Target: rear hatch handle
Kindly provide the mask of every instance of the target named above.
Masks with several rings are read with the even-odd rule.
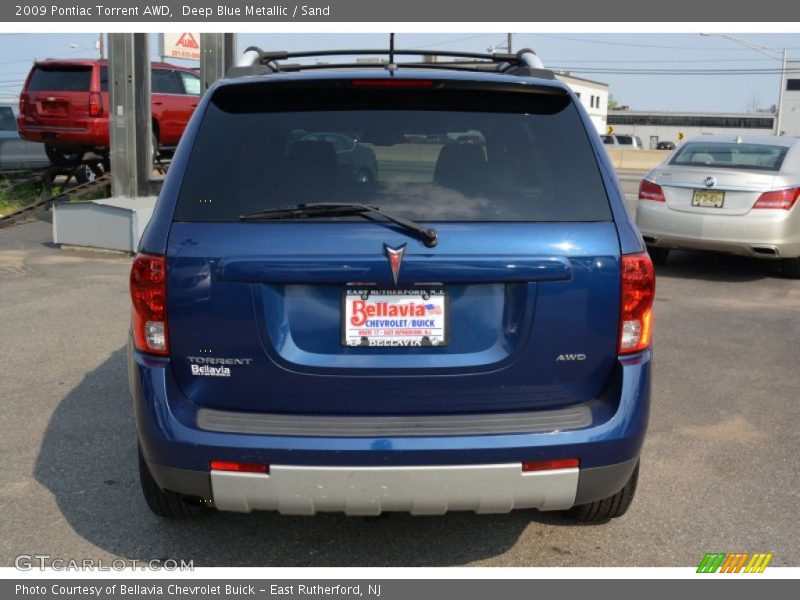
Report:
[[[250,256],[227,257],[219,260],[214,267],[217,281],[235,283],[296,284],[343,284],[357,282],[385,283],[391,287],[392,279],[384,256],[342,255],[318,255]],[[440,254],[436,255],[410,255],[405,258],[400,279],[401,285],[419,285],[423,282],[450,283],[522,283],[570,280],[573,276],[571,260],[561,256],[520,256]]]

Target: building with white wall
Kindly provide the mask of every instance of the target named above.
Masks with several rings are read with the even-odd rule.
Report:
[[[556,78],[569,86],[578,97],[591,118],[599,134],[605,134],[607,127],[607,123],[609,88],[607,84],[603,83],[576,77],[567,73],[555,73]]]
[[[727,113],[611,110],[607,116],[608,128],[613,134],[636,135],[642,139],[645,148],[654,148],[658,142],[669,141],[679,144],[684,140],[704,134],[774,135],[776,114],[770,113]]]
[[[613,110],[608,112],[607,121],[608,127],[613,134],[636,135],[642,139],[645,147],[654,147],[659,141],[671,141],[678,144],[683,140],[703,134],[775,135],[777,115],[772,112],[738,113]],[[788,61],[786,65],[787,74],[782,99],[781,135],[800,137],[800,61]]]
[[[787,61],[786,66],[787,71],[782,108],[783,115],[781,119],[781,134],[796,137],[800,137],[800,61]]]

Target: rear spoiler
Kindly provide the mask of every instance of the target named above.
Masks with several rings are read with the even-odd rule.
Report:
[[[326,50],[293,52],[285,51],[266,51],[252,45],[246,49],[235,66],[228,70],[226,77],[230,78],[317,69],[358,68],[374,68],[382,66],[392,71],[404,68],[422,68],[477,71],[554,80],[555,74],[544,67],[543,63],[533,50],[526,48],[513,54],[505,53],[483,53],[440,51],[429,51],[409,49],[372,49]],[[365,57],[373,57],[373,61],[327,64],[312,64],[286,63],[289,59],[332,56]],[[422,61],[404,62],[395,62],[394,56],[408,56],[423,57]],[[439,58],[463,59],[458,61],[444,62],[438,61]]]

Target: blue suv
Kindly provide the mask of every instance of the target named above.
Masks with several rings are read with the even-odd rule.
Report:
[[[183,135],[132,268],[130,283],[133,307],[128,369],[140,445],[140,482],[149,507],[163,517],[192,517],[214,508],[225,511],[275,510],[288,515],[338,511],[361,516],[396,510],[428,515],[463,509],[487,514],[518,509],[561,510],[578,520],[602,522],[625,513],[633,498],[649,410],[654,271],[596,130],[574,94],[545,69],[531,51],[490,55],[442,53],[455,62],[397,62],[414,51],[392,51],[388,64],[306,65],[286,61],[314,54],[249,50],[241,65],[207,91]],[[369,176],[359,176],[352,157],[369,164]]]

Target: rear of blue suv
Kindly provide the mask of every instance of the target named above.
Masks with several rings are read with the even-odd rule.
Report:
[[[654,293],[654,273],[593,125],[568,88],[553,79],[449,69],[363,68],[279,73],[223,79],[208,91],[183,136],[131,272],[133,311],[129,372],[139,438],[141,486],[150,509],[164,517],[193,516],[214,508],[229,511],[274,510],[288,515],[336,511],[373,516],[387,510],[436,515],[452,510],[506,512],[515,509],[563,510],[579,520],[602,521],[624,514],[633,498],[649,407],[651,309]],[[358,163],[369,164],[369,176],[360,176]]]

